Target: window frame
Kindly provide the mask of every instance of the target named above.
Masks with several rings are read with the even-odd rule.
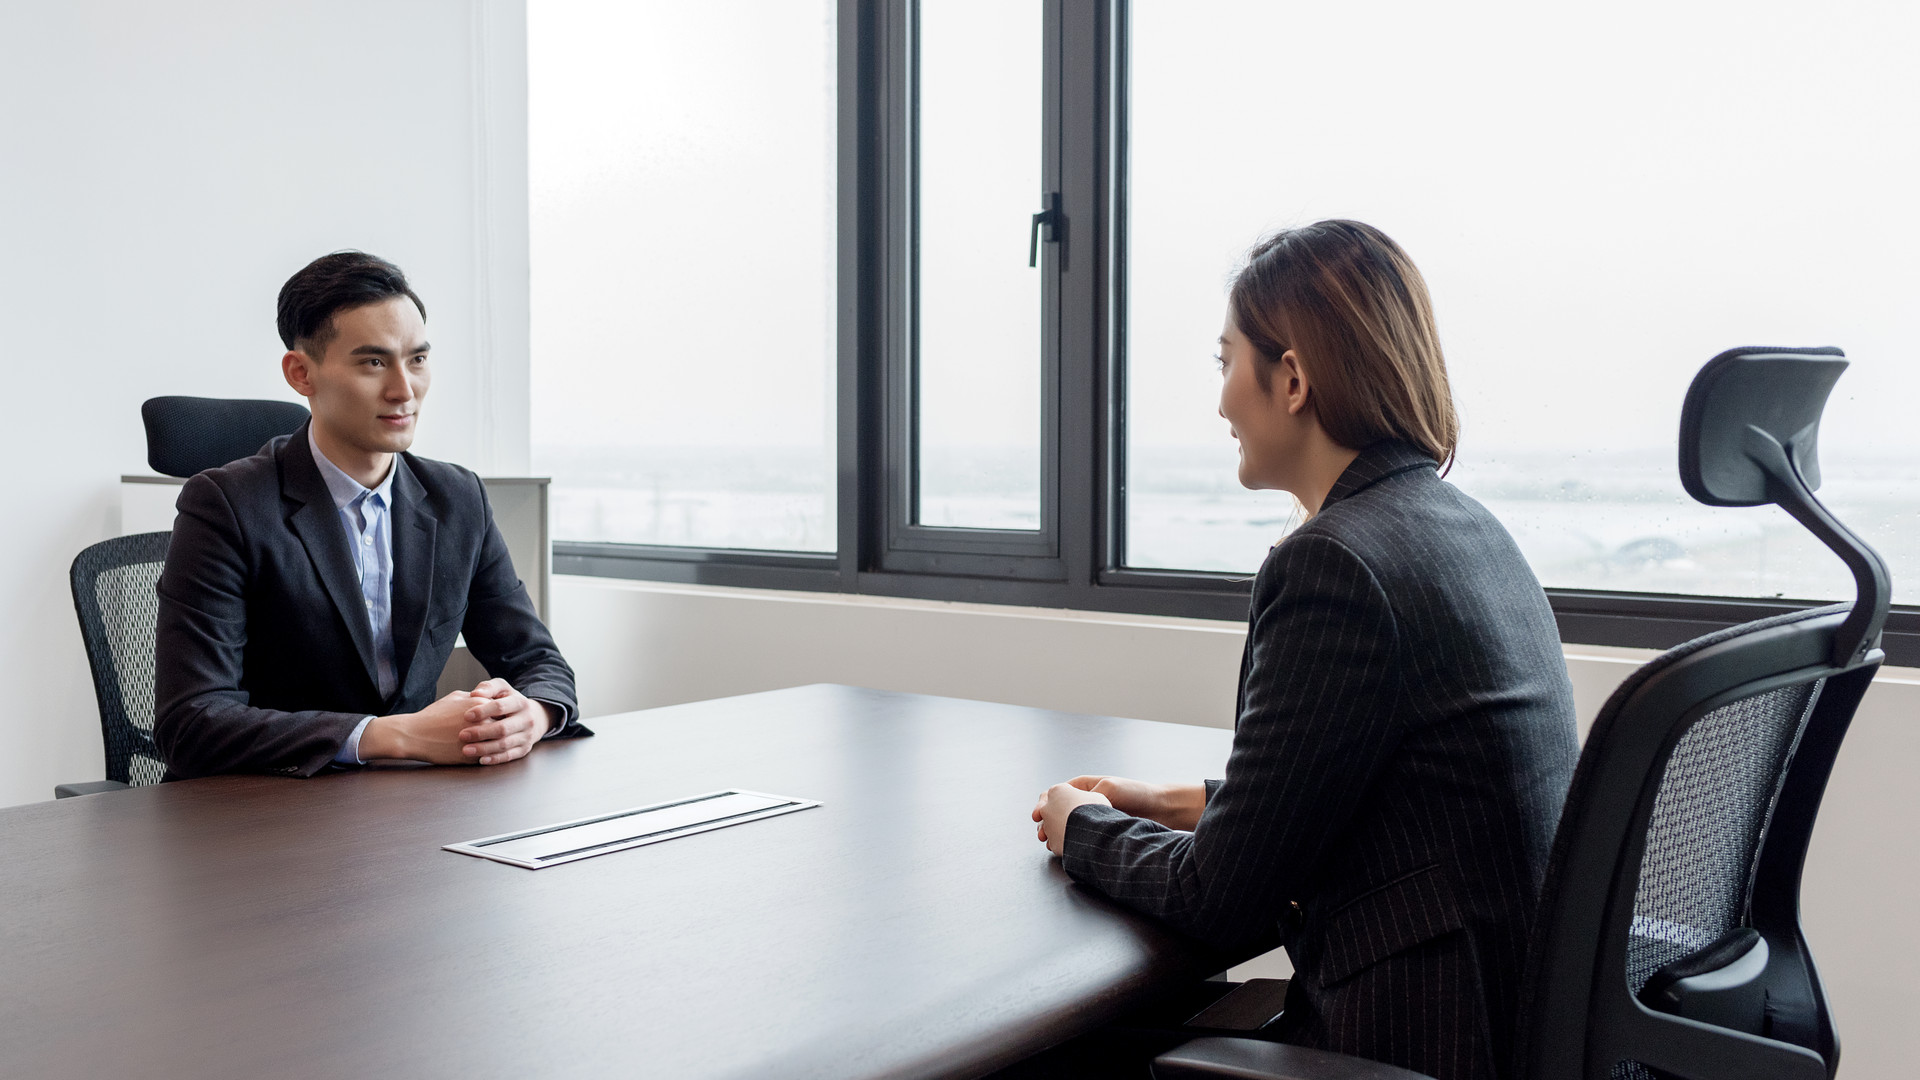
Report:
[[[1060,283],[1063,246],[1056,238],[1041,245],[1037,280],[1041,293],[1040,495],[1041,521],[1038,531],[926,526],[915,521],[919,490],[919,208],[918,130],[919,94],[918,1],[888,4],[881,46],[889,76],[875,89],[883,98],[891,136],[882,140],[886,166],[876,185],[881,214],[876,256],[886,268],[881,280],[882,361],[872,375],[883,387],[881,422],[885,431],[881,508],[885,523],[885,542],[876,553],[875,570],[1061,581],[1066,576],[1060,553],[1059,493]],[[1060,155],[1058,95],[1059,3],[1044,3],[1043,15],[1042,190],[1057,190]]]
[[[839,0],[838,13],[836,512],[837,551],[819,553],[557,541],[553,546],[553,573],[733,587],[844,593],[1238,621],[1246,618],[1252,575],[1125,567],[1123,562],[1125,513],[1125,208],[1126,0],[1044,0],[1046,62],[1043,187],[1059,194],[1056,242],[1043,244],[1042,526],[1038,533],[914,525],[914,380],[912,259],[915,231],[912,159],[914,0]],[[1825,602],[1547,588],[1563,644],[1664,649],[1712,630]],[[1890,664],[1920,667],[1920,606],[1896,605],[1885,625],[1883,646]]]

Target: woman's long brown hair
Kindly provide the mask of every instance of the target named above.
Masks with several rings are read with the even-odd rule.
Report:
[[[1328,220],[1275,234],[1256,245],[1231,287],[1229,305],[1235,324],[1261,356],[1255,371],[1263,388],[1270,388],[1271,365],[1291,348],[1308,374],[1312,388],[1309,404],[1326,433],[1339,445],[1358,450],[1385,439],[1401,439],[1417,447],[1445,468],[1450,466],[1458,443],[1458,423],[1426,284],[1409,257],[1394,241],[1372,226],[1350,220]]]

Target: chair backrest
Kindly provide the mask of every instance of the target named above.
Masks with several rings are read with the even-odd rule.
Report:
[[[271,439],[295,431],[310,415],[303,406],[285,401],[167,396],[146,400],[141,411],[147,434],[149,467],[164,475],[187,477],[254,454]]]
[[[152,532],[114,538],[88,547],[75,558],[70,575],[76,609],[98,699],[106,761],[106,778],[137,786],[159,782],[166,768],[153,742],[157,595],[156,588],[167,554],[170,532]]]
[[[1837,1068],[1839,1047],[1826,1000],[1798,920],[1799,876],[1821,798],[1845,731],[1880,662],[1879,635],[1892,595],[1884,562],[1817,503],[1816,429],[1826,396],[1846,364],[1838,350],[1741,349],[1716,356],[1695,379],[1682,414],[1680,468],[1688,493],[1712,505],[1780,505],[1808,526],[1855,570],[1855,604],[1812,609],[1725,629],[1676,647],[1641,668],[1612,695],[1591,727],[1561,818],[1533,934],[1523,998],[1517,1075],[1525,1080],[1681,1077],[1691,1080],[1828,1080]],[[1705,970],[1689,984],[1712,1009],[1678,1013],[1655,992]]]

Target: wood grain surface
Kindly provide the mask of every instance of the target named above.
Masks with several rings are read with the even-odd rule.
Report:
[[[1223,769],[1229,732],[834,686],[811,686],[594,719],[597,738],[551,743],[509,767],[376,769],[312,778],[225,777],[0,809],[0,1077],[975,1077],[1107,1020],[1160,989],[1220,970],[1228,958],[1213,956],[1073,885],[1034,837],[1029,812],[1043,786],[1085,771],[1193,781]],[[821,800],[820,808],[533,872],[440,849],[443,844],[729,787]]]

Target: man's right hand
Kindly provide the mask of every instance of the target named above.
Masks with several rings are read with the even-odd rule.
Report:
[[[1067,782],[1073,786],[1105,796],[1114,808],[1131,815],[1152,820],[1172,829],[1190,831],[1195,828],[1205,806],[1206,790],[1203,784],[1158,784],[1114,776],[1082,775]]]
[[[453,691],[418,712],[373,718],[362,733],[358,756],[365,761],[388,759],[423,761],[435,764],[476,764],[475,759],[464,754],[465,744],[458,735],[471,724],[466,715],[480,699],[466,691]]]

